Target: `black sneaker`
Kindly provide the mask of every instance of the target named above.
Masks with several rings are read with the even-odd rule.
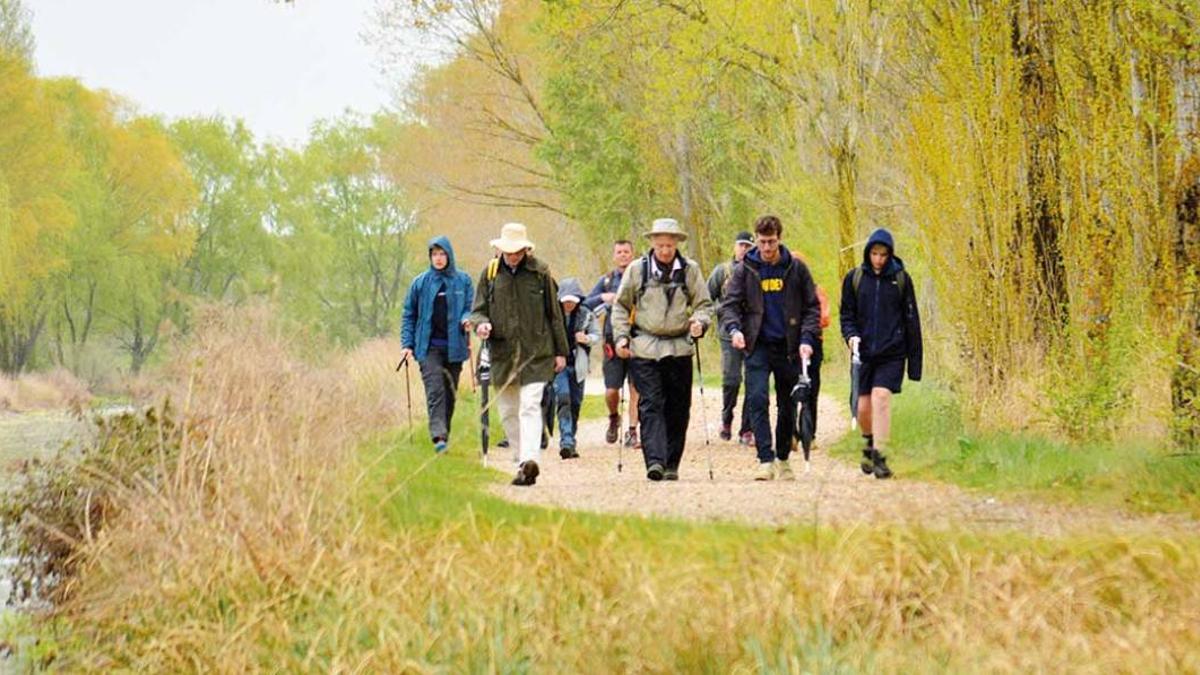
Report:
[[[613,444],[617,442],[618,440],[620,429],[620,414],[609,414],[609,424],[606,432],[605,439],[606,443]]]
[[[575,449],[575,448],[567,446],[560,449],[560,457],[565,460],[568,459],[578,458],[579,456]]]
[[[881,453],[876,450],[873,465],[873,473],[877,479],[887,479],[892,477],[893,473],[886,464],[886,457]]]
[[[866,475],[872,475],[874,472],[876,452],[874,448],[862,448],[862,455],[863,458],[860,465],[862,472]]]
[[[649,466],[647,473],[647,478],[652,481],[661,481],[664,477],[664,467],[660,464],[655,463]]]
[[[665,471],[663,475],[663,479],[669,481],[679,481],[679,473],[677,468],[668,467]]]
[[[719,434],[719,438],[723,441],[730,441],[732,437],[731,425],[727,424],[723,424],[720,430]]]
[[[537,464],[533,459],[522,463],[519,467],[516,475],[510,483],[515,486],[531,486],[536,483],[536,479],[539,474],[539,469]]]

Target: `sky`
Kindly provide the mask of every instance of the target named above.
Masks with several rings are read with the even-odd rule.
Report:
[[[292,5],[263,0],[23,0],[33,15],[36,69],[42,77],[75,76],[89,87],[109,89],[136,103],[142,112],[173,117],[216,114],[242,118],[259,139],[302,144],[313,121],[341,114],[347,108],[370,114],[391,103],[397,77],[382,75],[376,50],[361,37],[369,29],[376,0],[297,0]]]

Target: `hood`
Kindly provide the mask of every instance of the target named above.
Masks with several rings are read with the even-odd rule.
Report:
[[[448,256],[448,264],[446,268],[439,273],[452,274],[456,272],[456,260],[454,251],[447,236],[436,236],[428,242],[427,252],[431,255],[434,245],[445,250]],[[433,271],[432,262],[429,268]]]
[[[869,257],[870,249],[876,244],[882,244],[887,247],[890,255],[889,260],[883,271],[883,275],[891,275],[904,268],[902,260],[896,256],[893,236],[886,228],[878,228],[871,233],[863,250],[863,267],[868,273],[873,270]]]
[[[745,260],[750,261],[755,269],[765,264],[761,257],[759,250],[757,246],[746,252]],[[780,259],[777,265],[785,267],[789,265],[793,257],[787,247],[780,243]]]
[[[557,297],[560,303],[567,296],[577,296],[581,301],[587,297],[580,283],[576,278],[566,278],[560,281]]]

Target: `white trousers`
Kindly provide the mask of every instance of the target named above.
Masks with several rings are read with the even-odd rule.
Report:
[[[534,383],[521,386],[511,385],[502,389],[497,396],[497,403],[502,423],[516,462],[540,461],[542,429],[543,425],[541,403],[545,383]]]

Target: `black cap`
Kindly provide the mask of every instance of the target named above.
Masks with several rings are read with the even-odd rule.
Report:
[[[746,231],[740,231],[736,236],[735,240],[735,244],[741,243],[745,243],[749,244],[753,246],[755,242],[750,232]]]

